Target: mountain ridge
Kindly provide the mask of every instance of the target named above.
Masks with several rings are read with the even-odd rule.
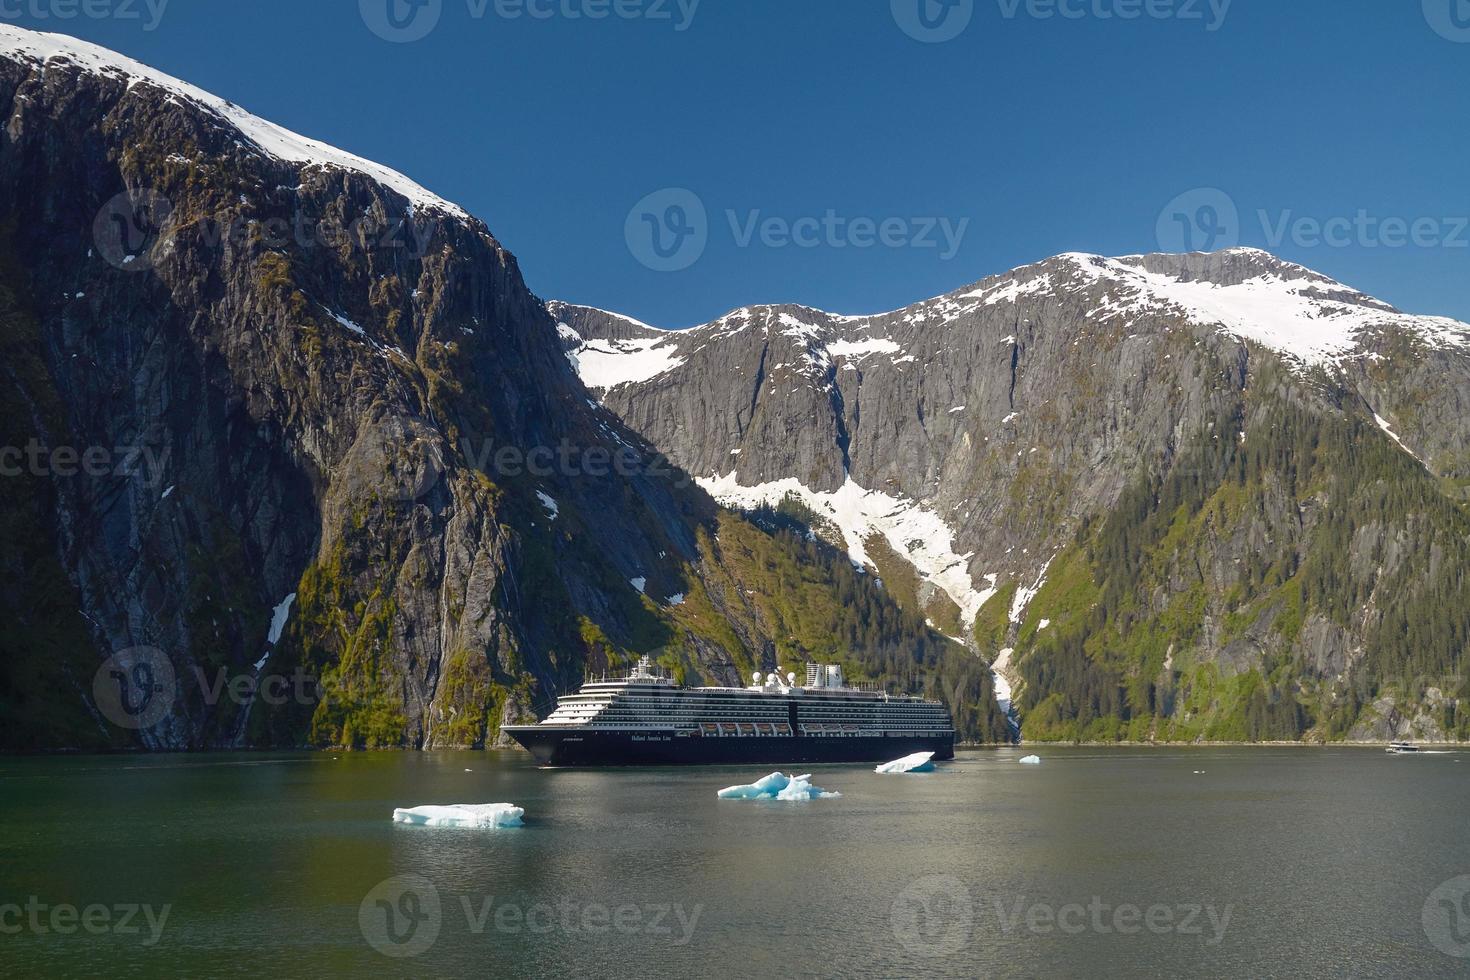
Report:
[[[1465,423],[1470,327],[1442,317],[1415,317],[1313,271],[1254,248],[1222,252],[1109,258],[1068,252],[884,314],[840,317],[793,305],[747,306],[689,331],[636,331],[589,310],[553,302],[547,307],[563,325],[568,354],[605,404],[694,475],[723,503],[749,507],[793,496],[839,528],[831,537],[858,562],[876,568],[867,544],[880,537],[891,557],[907,555],[921,586],[909,600],[951,635],[964,635],[1014,683],[1023,679],[1014,662],[1032,602],[1082,526],[1106,517],[1138,480],[1170,478],[1200,440],[1230,429],[1242,446],[1275,401],[1316,403],[1314,411],[1367,423],[1366,439],[1381,439],[1434,478],[1455,502],[1463,499],[1470,467]],[[971,613],[994,602],[1008,607],[987,615],[989,640],[974,639]],[[1348,669],[1358,653],[1341,645],[1323,658]],[[926,515],[937,522],[916,538],[902,526]],[[956,561],[966,563],[965,582],[953,578]]]

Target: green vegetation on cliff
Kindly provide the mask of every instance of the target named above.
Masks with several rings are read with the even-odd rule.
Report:
[[[1271,398],[1242,426],[1240,419],[1220,418],[1163,476],[1141,478],[1106,518],[1082,525],[1071,547],[1058,556],[1018,631],[1018,662],[1025,684],[1019,703],[1026,737],[1039,740],[1285,740],[1344,737],[1356,726],[1376,722],[1375,700],[1388,697],[1401,712],[1418,713],[1450,737],[1470,735],[1470,721],[1454,712],[1470,624],[1470,518],[1431,475],[1386,436],[1370,418],[1325,412],[1284,398]],[[1316,639],[1335,631],[1364,636],[1362,655],[1343,663],[1318,663]],[[1444,697],[1425,702],[1429,687]]]
[[[65,417],[50,374],[39,355],[37,323],[19,304],[14,290],[5,283],[18,281],[6,249],[0,256],[0,428],[0,536],[6,544],[0,551],[0,616],[6,624],[0,639],[0,750],[21,751],[62,747],[93,750],[126,745],[127,734],[93,719],[84,711],[100,661],[92,654],[93,640],[80,612],[79,595],[59,561],[56,521],[56,489],[44,473],[32,472],[26,454],[33,441],[49,449],[70,446]]]
[[[781,670],[798,670],[807,659],[840,663],[849,678],[880,685],[895,692],[922,693],[950,704],[961,740],[995,742],[1009,739],[1008,724],[995,705],[988,663],[931,628],[920,613],[905,608],[870,575],[855,568],[847,556],[819,539],[792,513],[763,509],[751,513],[748,521],[728,512],[720,517],[717,536],[701,538],[720,605],[723,610],[741,609],[771,639],[771,659]]]

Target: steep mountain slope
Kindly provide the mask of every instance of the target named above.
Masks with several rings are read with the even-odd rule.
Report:
[[[729,505],[795,499],[822,516],[832,539],[880,572],[892,591],[951,635],[962,635],[1016,684],[1028,734],[1039,737],[1224,738],[1377,736],[1397,727],[1430,737],[1470,731],[1455,710],[1464,637],[1470,634],[1464,505],[1470,472],[1470,327],[1446,319],[1408,316],[1350,288],[1254,249],[1206,255],[1060,256],[888,314],[850,318],[794,306],[748,307],[691,331],[665,332],[596,310],[551,303],[572,361],[605,404]]]
[[[0,642],[0,702],[8,747],[304,745],[479,745],[494,740],[503,721],[530,717],[585,674],[651,651],[684,676],[724,680],[817,655],[841,656],[860,677],[910,680],[957,700],[971,736],[1002,733],[982,664],[902,610],[828,547],[726,513],[591,398],[566,361],[554,322],[484,224],[393,171],[288,132],[141,64],[76,40],[0,26],[0,193],[8,204],[0,236],[0,329],[6,492],[0,515],[13,544],[0,561],[0,607],[10,628]]]

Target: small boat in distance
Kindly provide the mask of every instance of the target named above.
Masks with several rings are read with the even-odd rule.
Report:
[[[1399,740],[1391,742],[1386,751],[1392,754],[1399,754],[1416,753],[1418,749],[1414,742]]]

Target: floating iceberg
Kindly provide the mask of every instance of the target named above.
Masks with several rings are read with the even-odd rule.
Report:
[[[934,751],[913,754],[894,761],[882,764],[875,768],[874,772],[887,774],[896,773],[931,772],[936,769],[933,761]]]
[[[825,791],[810,784],[811,775],[789,776],[780,772],[775,772],[751,784],[734,786],[720,790],[717,795],[722,799],[773,799],[790,801],[840,797],[841,793]]]
[[[523,808],[506,803],[485,804],[424,805],[408,808],[396,808],[393,812],[393,822],[422,826],[484,829],[522,826]]]
[[[1017,760],[1021,764],[1037,765],[1041,763],[1041,759],[1035,755],[1030,755]]]

